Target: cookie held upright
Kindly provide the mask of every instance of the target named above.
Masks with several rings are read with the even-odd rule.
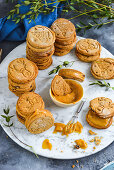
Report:
[[[58,18],[60,19],[55,20],[51,26],[52,31],[56,32],[55,33],[56,38],[55,42],[54,46],[55,44],[55,50],[54,55],[61,56],[65,55],[70,52],[73,47],[75,46],[76,42],[76,33],[74,24],[70,21],[66,19],[62,18]]]
[[[10,63],[8,67],[8,74],[9,90],[12,91],[15,95],[19,96],[26,92],[33,91],[34,91],[36,87],[35,80],[36,76],[37,78],[38,73],[38,69],[35,63],[32,62],[27,59],[23,58],[18,58],[16,59],[11,62]]]
[[[40,70],[42,70],[48,68],[52,63],[52,59],[51,55],[52,56],[54,52],[55,33],[52,30],[47,27],[38,25],[35,25],[37,26],[31,28],[28,32],[27,37],[26,56],[27,58],[35,63],[36,63],[36,64]]]

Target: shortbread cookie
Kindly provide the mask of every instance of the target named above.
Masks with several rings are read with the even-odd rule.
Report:
[[[52,25],[51,28],[53,32],[55,32],[56,39],[60,39],[58,40],[62,39],[66,39],[71,37],[75,32],[75,27],[73,23],[68,20],[63,18],[58,18],[60,19],[55,20]]]
[[[98,79],[114,79],[114,59],[108,58],[101,58],[97,60],[92,63],[91,68],[91,72],[94,77]]]
[[[19,92],[23,91],[27,91],[28,89],[28,92],[30,88],[31,89],[35,84],[35,80],[33,80],[29,82],[24,84],[18,83],[13,82],[12,80],[8,78],[9,86],[13,89],[15,90],[13,91],[19,91],[17,92],[21,91]]]
[[[18,58],[16,59],[11,62],[10,63],[8,67],[8,78],[17,83],[22,83],[20,84],[24,83],[22,84],[29,82],[33,80],[37,77],[38,73],[38,69],[35,63],[32,62],[27,59],[23,58]]]
[[[112,100],[108,98],[102,97],[98,97],[90,101],[90,107],[96,114],[97,115],[102,118],[108,118],[112,116],[114,116],[114,103],[112,103]]]
[[[85,75],[81,72],[77,70],[71,69],[60,69],[58,75],[59,75],[64,78],[77,80],[83,82],[85,78]]]
[[[70,87],[62,77],[58,75],[56,75],[52,81],[51,86],[52,93],[56,96],[63,96],[67,94],[71,93],[71,88]]]
[[[37,25],[33,27],[28,31],[27,38],[27,40],[30,44],[32,46],[36,48],[36,47],[42,49],[40,48],[45,48],[51,46],[55,41],[55,33],[49,28],[44,26],[38,25]]]
[[[54,54],[56,56],[63,56],[69,53],[71,50],[64,50],[57,48],[56,47]]]
[[[96,55],[86,56],[88,55],[82,55],[80,52],[79,54],[76,50],[76,55],[81,61],[86,62],[91,62],[96,60],[100,58],[100,54]]]
[[[53,126],[54,124],[54,120],[53,116],[50,111],[43,109],[36,109],[36,110],[32,115],[28,116],[25,122],[25,125],[29,132],[34,134],[38,134],[43,132],[47,130]]]
[[[18,115],[19,116],[23,117],[23,118],[25,121],[26,117],[34,113],[36,109],[44,109],[44,102],[41,96],[40,95],[33,92],[27,92],[29,93],[25,93],[20,96],[17,102],[16,107],[16,111]]]
[[[72,43],[67,45],[62,45],[56,42],[55,43],[55,47],[65,50],[70,50],[75,46],[76,42],[76,37],[75,37]]]
[[[76,52],[82,54],[83,55],[92,56],[96,55],[97,57],[101,51],[101,47],[100,43],[96,40],[92,39],[82,39],[78,41],[76,45]]]
[[[90,109],[87,114],[86,116],[86,120],[90,126],[91,126],[98,129],[105,129],[109,127],[110,126],[111,126],[113,119],[113,117],[108,118],[104,119],[105,118],[100,118],[95,112]]]

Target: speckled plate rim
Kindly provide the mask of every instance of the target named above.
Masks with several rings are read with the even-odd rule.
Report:
[[[113,137],[108,144],[107,142],[107,145],[103,146],[101,146],[100,150],[97,150],[92,153],[85,153],[87,154],[83,156],[82,154],[82,156],[78,156],[74,157],[73,155],[73,157],[70,155],[71,156],[66,158],[65,156],[64,158],[60,156],[59,157],[55,156],[57,157],[52,157],[44,153],[42,154],[35,153],[38,154],[40,156],[47,157],[45,158],[58,159],[63,160],[63,159],[67,160],[72,159],[77,159],[89,156],[99,152],[104,149],[111,144],[114,140]],[[16,139],[17,138],[10,134],[6,127],[4,126],[1,124],[0,124],[3,129],[8,136],[16,143],[23,148],[33,153],[33,150],[23,144]],[[20,47],[24,47],[22,46],[27,42],[25,42],[21,44],[12,50],[5,58],[0,65],[5,62],[5,61],[9,54],[13,52],[13,50],[15,50]],[[112,55],[108,50],[103,47],[101,48],[104,49],[111,55]],[[84,39],[83,37],[76,36],[79,38]]]

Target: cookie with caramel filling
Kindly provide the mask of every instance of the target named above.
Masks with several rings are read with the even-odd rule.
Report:
[[[28,116],[25,122],[25,125],[29,132],[34,134],[38,134],[43,132],[47,130],[53,126],[54,124],[54,120],[53,116],[50,111],[43,109],[36,109],[36,110],[32,115]]]
[[[114,104],[111,99],[103,97],[98,97],[90,101],[90,107],[96,114],[97,115],[102,118],[108,118],[112,116],[114,116]]]
[[[101,118],[96,114],[97,113],[91,110],[93,109],[90,109],[87,114],[86,116],[86,120],[90,126],[91,126],[98,129],[105,129],[109,127],[110,126],[111,126],[113,119],[113,117],[107,118],[103,119],[105,118]]]

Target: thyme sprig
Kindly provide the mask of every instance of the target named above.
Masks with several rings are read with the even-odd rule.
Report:
[[[66,61],[65,61],[61,64],[63,65],[59,65],[57,66],[52,70],[48,73],[49,75],[54,74],[56,74],[59,70],[60,69],[63,67],[67,67],[67,66],[71,67],[74,63],[76,61],[70,61],[72,62]]]
[[[108,91],[110,89],[114,90],[114,87],[111,87],[110,83],[106,83],[106,81],[104,79],[102,83],[102,81],[96,81],[88,85],[98,85],[102,87],[106,87],[106,91]]]
[[[11,10],[7,19],[11,19],[17,23],[18,23],[24,19],[24,18],[28,19],[28,23],[29,23],[33,20],[35,21],[39,14],[48,14],[52,12],[57,8],[60,9],[61,7],[58,7],[59,2],[60,3],[62,4],[62,11],[63,13],[67,13],[70,11],[72,11],[72,15],[75,15],[70,18],[67,18],[70,20],[81,17],[85,16],[92,20],[89,23],[89,24],[85,21],[88,19],[85,19],[83,23],[82,21],[78,24],[76,24],[76,28],[78,32],[82,30],[86,31],[87,30],[93,28],[95,29],[96,28],[98,29],[104,25],[112,23],[114,18],[114,10],[112,7],[113,0],[105,0],[101,1],[95,0],[69,0],[71,1],[65,0],[57,0],[49,2],[46,0],[24,0],[14,6],[14,9]],[[23,6],[30,6],[30,8],[28,12],[22,14],[21,12],[20,14],[20,8]],[[12,1],[13,2],[17,0],[6,0],[8,1]]]
[[[33,146],[31,146],[25,143],[18,138],[13,131],[11,127],[12,125],[13,127],[13,121],[10,125],[10,121],[13,116],[14,118],[14,115],[10,116],[9,115],[10,110],[9,105],[7,108],[3,109],[3,111],[5,115],[1,115],[1,118],[2,116],[5,120],[7,124],[4,124],[5,126],[9,128],[14,137],[20,142],[26,146],[32,149],[33,152],[37,158],[39,158],[35,151],[34,150]]]
[[[13,123],[10,123],[11,118],[15,116],[14,115],[10,116],[9,115],[10,108],[9,107],[5,109],[3,109],[3,111],[5,115],[1,115],[5,120],[7,124],[3,124],[8,127],[14,126],[13,125]]]

